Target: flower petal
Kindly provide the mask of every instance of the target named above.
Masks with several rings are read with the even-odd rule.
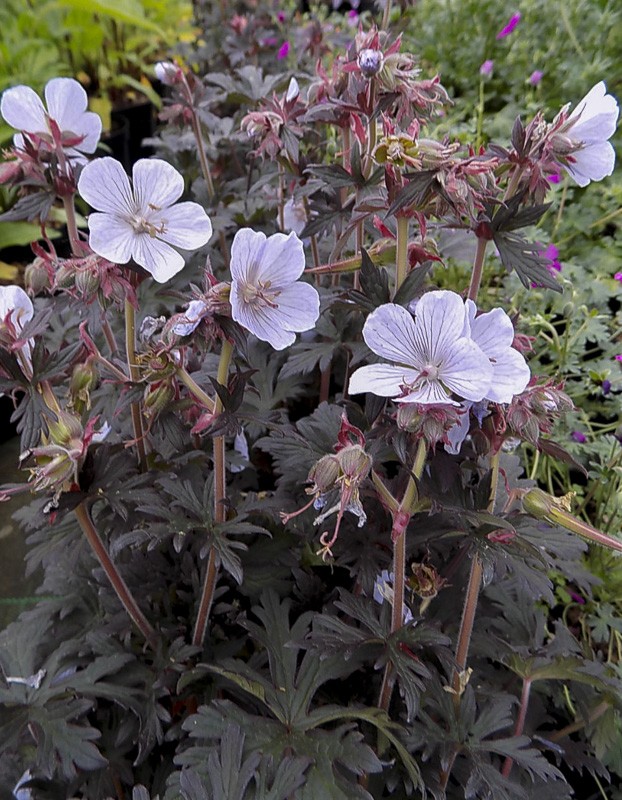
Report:
[[[89,245],[94,252],[116,264],[126,264],[132,256],[133,241],[136,234],[130,224],[117,215],[97,212],[89,215],[88,219],[89,233]]]
[[[166,243],[145,233],[134,234],[132,241],[132,257],[136,262],[150,273],[157,282],[163,283],[167,281],[184,268],[185,262],[184,257]]]
[[[233,319],[258,338],[269,343],[274,349],[281,350],[295,342],[295,333],[284,329],[278,323],[278,317],[275,324],[275,318],[268,313],[274,310],[267,306],[254,306],[246,302],[240,294],[238,285],[236,281],[231,284],[230,300]]]
[[[615,150],[607,140],[595,144],[589,145],[578,151],[573,153],[574,163],[566,165],[566,169],[576,183],[583,187],[588,185],[590,181],[598,181],[612,174],[615,164]]]
[[[13,285],[0,286],[0,324],[4,320],[9,312],[13,312],[11,315],[11,319],[17,330],[21,330],[24,324],[32,319],[34,312],[33,305],[31,299],[21,287]]]
[[[184,180],[181,174],[170,164],[160,159],[140,159],[134,164],[132,172],[134,195],[138,208],[145,214],[150,210],[164,209],[176,202],[184,191]]]
[[[448,394],[437,379],[432,381],[427,381],[419,386],[418,388],[410,391],[409,394],[403,397],[396,398],[397,402],[405,403],[432,404],[459,405],[459,403],[450,398]]]
[[[167,208],[148,217],[160,228],[160,223],[164,223],[164,233],[158,234],[158,238],[172,245],[189,250],[194,250],[206,244],[212,235],[212,227],[211,222],[202,206],[194,202],[183,202]]]
[[[296,281],[301,275],[305,267],[304,246],[295,233],[286,234],[278,233],[266,238],[264,234],[246,228],[238,231],[234,238],[231,251],[231,274],[234,279],[239,279],[257,286],[259,281],[265,283],[270,282],[273,288],[282,288]]]
[[[72,150],[77,150],[82,153],[93,154],[97,148],[102,131],[102,121],[98,114],[93,112],[87,111],[81,117],[79,130],[76,132],[85,138],[73,148],[67,148],[66,151],[70,155]]]
[[[418,370],[411,369],[389,364],[374,364],[358,368],[351,376],[348,388],[349,394],[371,393],[381,397],[396,397],[402,393],[404,385],[413,383],[419,375]]]
[[[77,133],[81,117],[86,110],[88,101],[86,91],[75,79],[58,77],[51,80],[46,84],[44,92],[50,118],[55,120],[61,131],[65,130]]]
[[[444,350],[442,363],[439,373],[439,378],[446,387],[466,400],[478,401],[484,398],[490,388],[493,376],[493,367],[488,357],[478,346],[474,341],[465,337],[456,341]]]
[[[137,210],[129,180],[120,162],[110,157],[103,157],[95,160],[85,166],[80,175],[78,183],[78,190],[83,199],[95,210],[113,214],[132,215]]]
[[[401,306],[389,303],[378,307],[369,315],[363,328],[363,336],[367,345],[374,353],[394,362],[407,364],[418,369],[422,368],[425,362],[416,339],[415,321],[409,312]]]
[[[530,369],[521,353],[512,348],[508,348],[501,354],[496,356],[492,364],[493,368],[493,375],[491,385],[486,395],[487,399],[499,403],[510,403],[515,395],[520,394],[526,387],[529,382],[531,375]]]
[[[617,101],[612,95],[608,95],[604,81],[599,81],[577,105],[576,109],[570,115],[569,120],[577,120],[570,132],[572,138],[584,141],[602,141],[611,137],[615,131],[619,112]]]
[[[443,354],[462,335],[465,323],[465,306],[461,296],[454,292],[441,290],[429,292],[420,299],[415,308],[416,338],[417,349],[424,354],[427,361],[435,364],[443,360]]]
[[[447,432],[447,441],[444,446],[445,451],[451,454],[458,454],[470,428],[470,411],[471,403],[467,401],[461,405],[465,412],[460,414],[457,421]]]
[[[467,300],[466,304],[470,325],[470,336],[487,356],[491,359],[504,353],[512,344],[514,337],[514,327],[510,318],[503,309],[497,308],[475,317],[475,305],[472,300]]]
[[[319,316],[320,299],[317,290],[312,286],[300,281],[283,288],[275,301],[278,308],[270,309],[268,316],[278,320],[278,324],[286,330],[298,332],[306,331],[313,328]]]
[[[49,133],[45,109],[41,100],[34,90],[27,86],[21,85],[5,90],[0,101],[0,113],[6,122],[15,129],[31,133]]]

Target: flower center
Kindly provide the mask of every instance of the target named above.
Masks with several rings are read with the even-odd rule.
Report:
[[[279,308],[275,300],[281,292],[274,290],[270,291],[271,281],[259,281],[256,283],[242,282],[240,288],[243,299],[248,304],[255,307],[268,306],[274,308]]]
[[[158,226],[145,217],[138,213],[129,218],[129,222],[133,230],[138,234],[147,233],[152,238],[165,233],[166,231],[166,220],[161,219]]]
[[[419,374],[419,379],[426,379],[430,381],[438,380],[439,372],[439,368],[432,364],[426,364]]]

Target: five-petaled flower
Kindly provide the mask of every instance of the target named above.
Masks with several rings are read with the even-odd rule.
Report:
[[[363,329],[363,337],[369,348],[378,355],[389,360],[392,364],[373,364],[357,369],[350,379],[349,392],[353,394],[368,392],[384,397],[393,397],[399,402],[427,404],[441,403],[458,404],[450,395],[454,393],[461,398],[474,401],[482,400],[490,390],[493,374],[493,367],[489,358],[470,337],[464,301],[458,294],[450,291],[433,291],[424,295],[417,304],[414,317],[403,307],[393,304],[382,305],[369,315]],[[491,320],[494,329],[497,321]]]
[[[615,150],[608,140],[615,133],[619,112],[618,103],[614,97],[606,93],[606,84],[600,80],[580,102],[570,116],[563,130],[573,143],[578,143],[581,148],[571,153],[566,166],[567,171],[579,186],[586,186],[592,181],[598,181],[612,174],[615,163]]]
[[[32,88],[22,85],[7,89],[3,94],[0,103],[0,113],[7,123],[21,132],[14,137],[14,145],[21,150],[24,146],[24,135],[35,136],[52,151],[59,144],[68,156],[80,157],[83,153],[90,154],[95,151],[101,134],[102,125],[100,117],[96,113],[87,111],[88,98],[84,88],[72,78],[54,78],[46,84],[44,91],[47,108]]]
[[[91,213],[88,220],[90,234],[89,243],[93,251],[114,263],[125,264],[131,259],[144,268],[159,282],[166,282],[184,267],[184,257],[173,248],[193,250],[205,245],[212,234],[212,225],[203,208],[195,202],[176,202],[184,191],[184,178],[173,166],[159,159],[141,159],[134,164],[131,183],[120,163],[113,158],[105,157],[93,161],[82,170],[78,185],[79,194],[99,213]]]
[[[232,280],[230,298],[233,319],[260,339],[267,342],[278,351],[295,342],[295,333],[312,329],[319,315],[319,295],[313,287],[298,280],[304,271],[305,261],[303,244],[294,232],[287,235],[278,233],[266,238],[265,234],[246,228],[237,231],[232,244],[230,265]]]

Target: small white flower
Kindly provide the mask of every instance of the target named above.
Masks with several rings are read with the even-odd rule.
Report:
[[[307,218],[305,208],[303,203],[290,198],[285,203],[283,209],[283,220],[284,230],[289,231],[293,231],[299,237],[307,224]]]
[[[267,342],[278,351],[295,342],[295,333],[312,329],[319,315],[319,295],[313,287],[298,280],[304,271],[305,261],[303,244],[294,232],[287,235],[277,233],[268,238],[263,233],[244,228],[237,232],[232,243],[230,268],[232,279],[230,298],[233,319],[260,339]]]
[[[4,340],[8,343],[19,339],[24,325],[32,319],[34,312],[33,305],[29,297],[21,287],[12,285],[8,286],[0,286],[0,341]],[[31,350],[35,341],[31,339],[19,349],[20,365],[26,377],[30,378],[32,374]]]
[[[36,135],[52,146],[53,136],[50,121],[54,121],[61,132],[62,140],[68,142],[64,149],[68,156],[77,156],[94,153],[101,134],[102,125],[100,117],[96,113],[87,111],[88,98],[84,88],[72,78],[54,78],[46,84],[44,91],[47,108],[32,88],[22,85],[7,89],[3,94],[0,103],[0,113],[7,123],[23,133]],[[15,147],[24,148],[24,139],[20,133],[14,136]]]
[[[151,273],[155,280],[162,283],[167,281],[185,266],[184,257],[173,248],[193,250],[205,245],[212,234],[212,225],[203,208],[195,202],[176,202],[183,193],[184,183],[182,175],[168,163],[159,159],[141,159],[134,164],[131,183],[120,163],[112,158],[106,157],[94,160],[83,169],[78,184],[78,192],[98,213],[88,215],[89,243],[93,251],[114,263],[125,264],[131,259]]]
[[[430,404],[444,403],[458,405],[450,396],[451,392],[466,400],[480,401],[490,389],[493,373],[491,361],[465,332],[466,318],[464,302],[458,294],[448,291],[433,291],[424,295],[417,304],[414,319],[406,309],[394,304],[382,305],[369,315],[363,329],[363,337],[369,348],[378,355],[389,360],[392,364],[373,364],[357,369],[350,379],[349,390],[351,394],[370,392],[382,397],[393,397],[399,402]]]
[[[187,336],[194,332],[203,319],[209,312],[208,304],[203,300],[194,299],[190,302],[183,315],[180,315],[182,321],[176,323],[173,327],[173,332],[179,336]]]
[[[183,76],[181,68],[174,63],[169,61],[159,61],[154,66],[154,73],[156,78],[163,84],[167,86],[173,86],[178,83]]]
[[[291,102],[300,95],[300,90],[299,85],[295,77],[292,77],[288,86],[286,97],[286,102]]]
[[[587,186],[591,180],[598,181],[613,173],[615,162],[615,152],[608,140],[615,132],[619,113],[618,103],[614,97],[606,93],[606,84],[602,81],[593,87],[578,105],[569,118],[570,127],[566,127],[566,134],[575,142],[581,143],[582,148],[572,153],[573,162],[566,166],[567,171],[579,186]]]

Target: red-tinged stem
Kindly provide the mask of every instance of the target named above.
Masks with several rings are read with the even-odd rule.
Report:
[[[517,737],[521,735],[523,731],[529,703],[530,693],[532,682],[529,678],[524,677],[520,703],[519,714],[515,725],[514,736]],[[512,769],[513,761],[511,757],[507,756],[504,762],[501,773],[503,777],[508,778]]]
[[[488,240],[478,237],[477,240],[477,246],[468,294],[468,298],[475,302],[478,294],[481,283],[483,268]]]
[[[140,374],[136,360],[135,339],[135,309],[127,299],[125,302],[125,336],[126,354],[130,379],[134,382],[140,381]],[[142,411],[140,402],[135,402],[131,404],[131,415],[135,441],[137,447],[139,464],[143,472],[147,467],[147,459],[143,426]]]
[[[156,635],[155,631],[144,615],[109,555],[93,523],[86,505],[82,503],[75,510],[75,515],[85,536],[106,574],[115,592],[134,623],[151,646],[156,647]]]
[[[195,646],[202,646],[205,637],[216,584],[218,570],[217,553],[212,545],[209,551],[207,567],[192,640]],[[213,444],[214,474],[214,522],[218,524],[224,522],[226,518],[226,482],[225,459],[225,436],[215,436]],[[233,345],[224,338],[222,347],[217,376],[217,380],[219,384],[226,387],[229,367],[233,352]],[[214,414],[219,415],[223,409],[221,398],[216,394],[214,400]]]

